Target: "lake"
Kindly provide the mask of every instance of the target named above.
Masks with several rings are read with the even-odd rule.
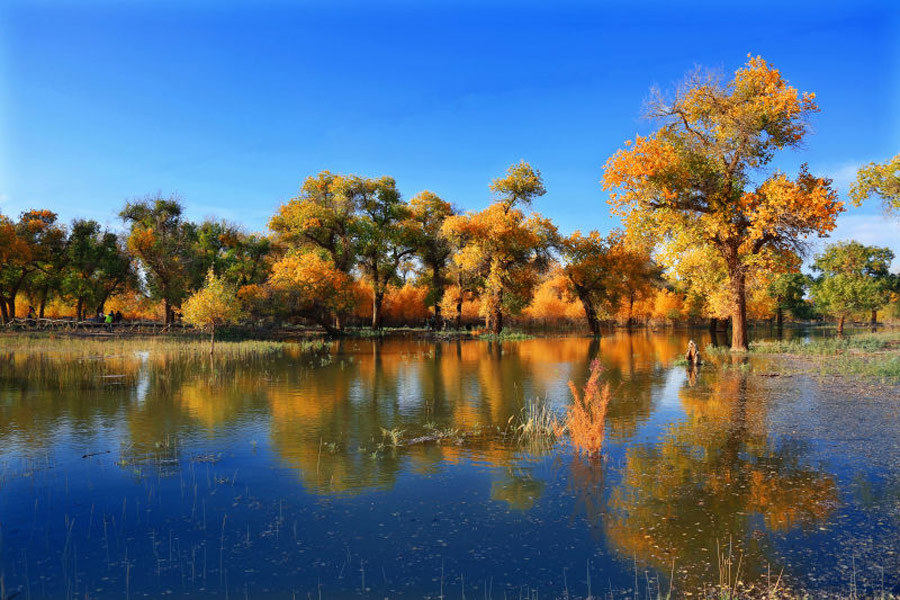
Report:
[[[900,394],[885,385],[783,371],[777,357],[742,357],[726,368],[703,367],[695,377],[674,363],[692,337],[705,347],[708,332],[612,333],[604,338],[552,337],[499,343],[477,340],[347,339],[314,354],[291,348],[263,356],[196,356],[151,349],[89,356],[52,353],[0,350],[0,598],[228,597],[233,598],[425,598],[656,597],[657,592],[694,593],[725,580],[769,581],[823,593],[891,589],[900,583]],[[568,382],[583,386],[596,357],[612,392],[602,459],[585,459],[563,442],[551,447],[524,447],[507,434],[524,404],[540,400],[562,415],[572,398]],[[394,439],[443,438],[395,447]]]

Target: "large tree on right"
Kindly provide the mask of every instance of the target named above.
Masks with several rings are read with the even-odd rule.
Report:
[[[818,110],[814,94],[797,92],[766,60],[751,57],[729,82],[699,71],[690,76],[671,99],[655,93],[648,116],[660,122],[660,128],[646,137],[636,136],[606,162],[603,183],[614,213],[623,217],[629,233],[664,242],[673,238],[689,241],[689,245],[708,247],[722,259],[728,278],[732,318],[732,349],[747,349],[746,276],[767,262],[777,267],[778,257],[804,253],[809,235],[823,236],[834,228],[836,216],[843,210],[829,179],[813,176],[804,165],[793,179],[769,166],[778,150],[799,147],[808,133],[808,117]]]

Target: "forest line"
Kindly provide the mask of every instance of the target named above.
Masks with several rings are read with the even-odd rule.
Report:
[[[522,160],[490,184],[494,202],[482,211],[463,212],[427,189],[406,201],[392,178],[322,172],[305,179],[298,196],[277,208],[266,234],[251,234],[231,222],[208,220],[197,224],[186,219],[180,198],[157,195],[128,202],[119,214],[127,230],[122,235],[104,229],[97,221],[77,219],[65,226],[51,210],[27,210],[15,220],[0,214],[0,316],[4,322],[49,311],[81,320],[114,305],[131,317],[159,315],[167,324],[179,319],[209,330],[237,322],[265,328],[300,322],[316,324],[335,336],[363,318],[376,330],[389,322],[458,328],[478,317],[490,334],[499,335],[512,318],[558,322],[580,320],[596,336],[603,323],[730,319],[733,349],[747,348],[747,320],[834,318],[842,329],[845,319],[897,308],[900,285],[891,270],[892,250],[853,242],[830,244],[813,262],[813,276],[799,272],[812,238],[828,236],[844,207],[830,181],[802,167],[793,178],[769,166],[779,150],[799,148],[809,133],[809,117],[819,110],[814,94],[797,92],[776,69],[758,57],[751,57],[729,82],[698,70],[671,95],[655,94],[647,113],[660,126],[654,133],[629,140],[605,164],[603,179],[612,213],[623,218],[623,231],[561,234],[551,220],[530,209],[546,192],[540,171]],[[870,197],[880,197],[888,209],[900,207],[900,155],[861,169],[849,197],[857,205]]]

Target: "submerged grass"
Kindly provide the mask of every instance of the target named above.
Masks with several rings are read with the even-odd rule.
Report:
[[[48,355],[75,358],[87,356],[97,358],[106,356],[130,354],[144,351],[179,354],[196,354],[209,355],[209,338],[190,336],[102,337],[92,338],[47,334],[6,336],[2,336],[2,351],[7,352]],[[323,339],[311,339],[300,341],[275,341],[257,340],[225,341],[217,342],[216,357],[229,357],[240,358],[288,352],[308,352],[325,351],[331,343]]]
[[[556,414],[551,408],[546,401],[534,400],[526,403],[519,413],[510,418],[509,424],[512,428],[512,435],[517,445],[532,451],[539,451],[548,449],[554,445],[562,432],[563,428]]]

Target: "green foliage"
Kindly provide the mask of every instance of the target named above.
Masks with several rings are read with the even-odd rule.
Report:
[[[896,334],[881,334],[877,335],[856,335],[843,338],[828,338],[809,340],[800,339],[758,342],[753,344],[752,352],[763,354],[791,354],[813,356],[829,356],[838,355],[850,350],[858,350],[868,352],[873,352],[881,350],[891,345],[898,338]]]
[[[429,290],[426,300],[429,305],[434,307],[436,320],[440,320],[441,303],[447,283],[446,271],[453,253],[453,246],[450,241],[442,232],[442,227],[446,219],[456,213],[451,204],[430,191],[425,190],[410,200],[411,220],[411,232],[417,256],[421,262]]]
[[[267,279],[271,264],[270,258],[272,248],[270,240],[264,236],[246,234],[239,226],[225,221],[204,221],[198,228],[197,250],[199,262],[197,268],[202,268],[205,272],[211,269],[233,286],[242,286],[262,283]]]
[[[197,227],[182,218],[183,209],[177,197],[164,198],[159,195],[128,203],[119,215],[130,228],[127,242],[128,250],[139,260],[147,290],[152,298],[165,302],[166,323],[174,321],[174,310],[198,283],[203,274],[199,269],[201,263],[196,253]]]
[[[75,220],[72,225],[65,253],[65,262],[66,268],[62,284],[64,294],[77,302],[77,318],[83,318],[83,312],[86,307],[99,308],[114,293],[136,278],[131,261],[120,238],[114,233],[102,230],[98,222],[91,220]]]
[[[857,178],[851,188],[850,196],[853,203],[857,206],[870,197],[875,196],[881,198],[884,207],[887,212],[894,212],[900,210],[900,154],[882,164],[870,163],[858,171]]]
[[[380,328],[382,303],[388,284],[397,280],[398,268],[402,260],[416,251],[416,232],[410,222],[411,213],[409,207],[401,198],[394,180],[388,176],[375,179],[355,178],[353,193],[357,200],[359,211],[355,223],[357,252],[361,269],[372,284],[374,298],[372,318],[372,328]]]
[[[895,284],[895,279],[888,270],[895,255],[890,249],[864,245],[854,241],[837,243],[827,247],[824,253],[817,256],[812,268],[821,274],[812,287],[811,293],[817,307],[827,314],[840,317],[856,313],[878,310],[888,303],[890,291]]]
[[[788,312],[794,319],[808,319],[812,317],[812,307],[805,299],[805,295],[812,283],[809,277],[801,273],[784,273],[777,276],[769,285],[769,293],[775,302],[777,310]]]
[[[30,210],[22,213],[18,221],[14,223],[4,217],[0,223],[0,257],[5,258],[0,264],[0,312],[3,322],[15,317],[16,307],[16,297],[20,291],[26,291],[36,277],[42,276],[45,284],[57,277],[60,257],[65,246],[65,229],[57,223],[57,214],[47,210]]]

